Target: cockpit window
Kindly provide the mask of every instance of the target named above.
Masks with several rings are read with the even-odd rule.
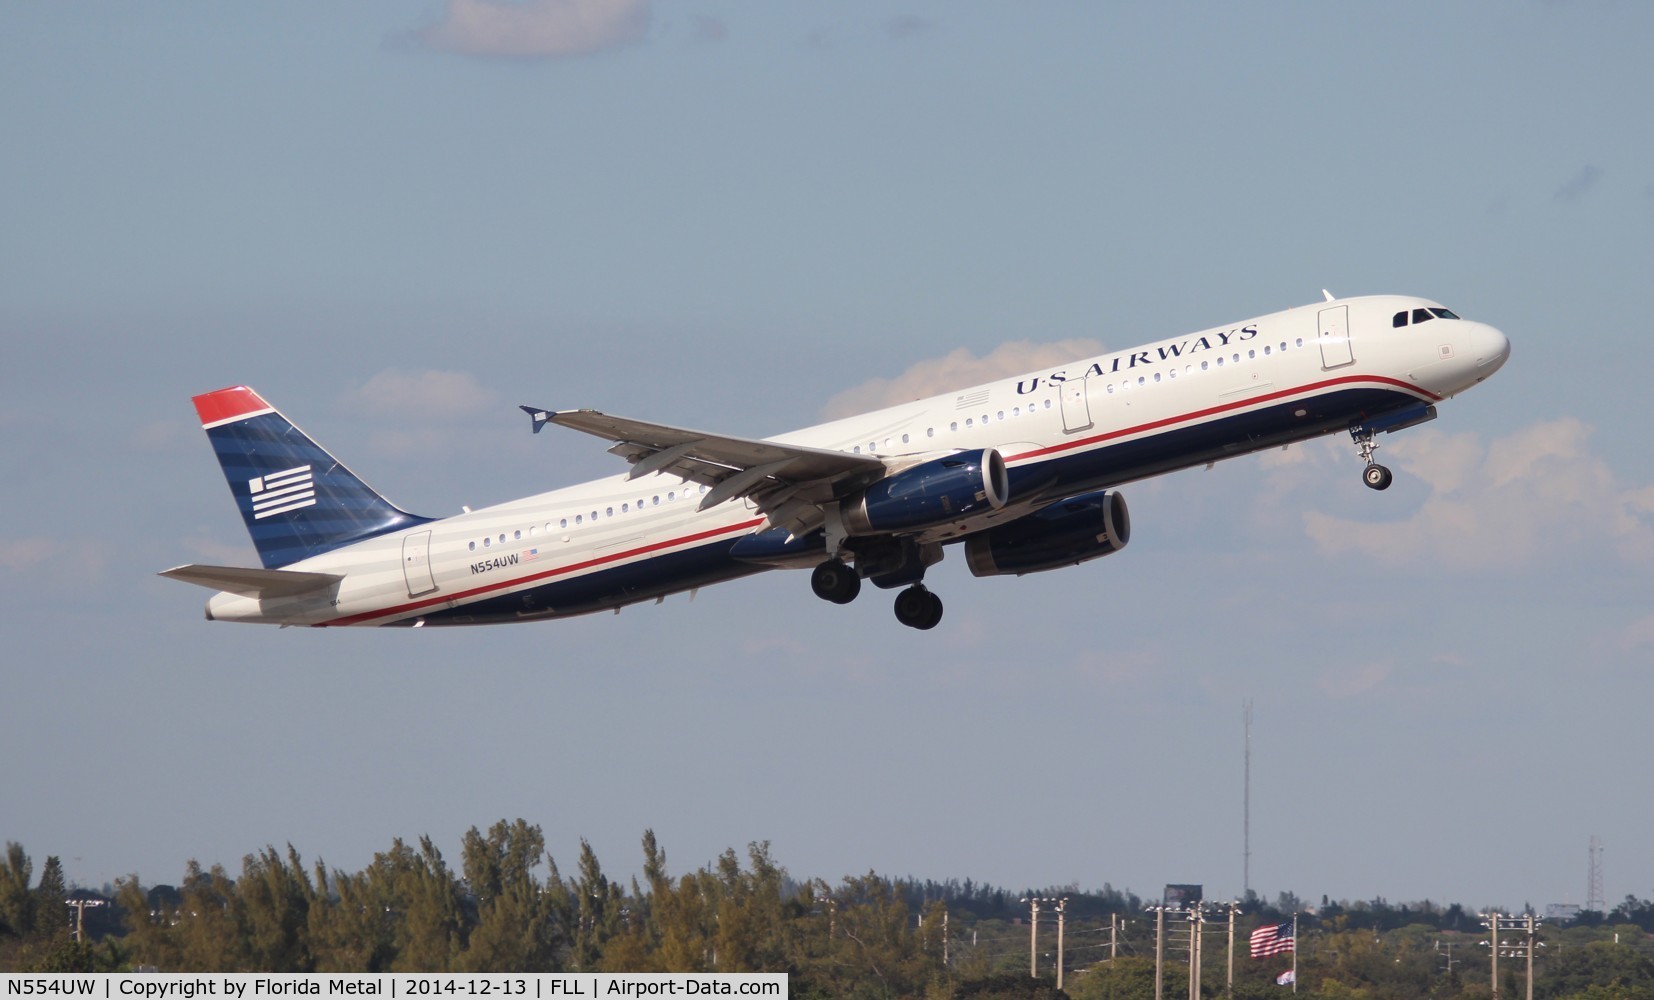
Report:
[[[1412,310],[1412,322],[1415,324],[1426,322],[1434,318],[1428,309],[1420,308]]]
[[[1457,320],[1461,318],[1450,310],[1443,308],[1432,307],[1430,311],[1438,318]]]
[[[1393,325],[1396,329],[1408,325],[1408,314],[1405,310],[1395,314],[1393,318]]]

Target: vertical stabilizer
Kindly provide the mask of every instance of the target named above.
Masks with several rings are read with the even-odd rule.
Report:
[[[277,568],[361,540],[431,520],[407,513],[387,501],[248,387],[236,385],[192,398],[264,567]]]

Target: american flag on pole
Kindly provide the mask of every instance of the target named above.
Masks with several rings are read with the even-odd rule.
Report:
[[[1255,958],[1266,957],[1294,951],[1293,923],[1287,922],[1277,925],[1266,925],[1252,932],[1250,939],[1250,957]]]

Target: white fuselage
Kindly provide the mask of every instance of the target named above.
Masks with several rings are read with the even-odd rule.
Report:
[[[1412,297],[1380,296],[1317,303],[794,431],[769,440],[885,458],[986,448],[1002,452],[1013,480],[1013,502],[1026,512],[1067,496],[1344,429],[1374,413],[1440,402],[1487,378],[1509,355],[1505,336],[1486,324],[1446,317],[1397,326],[1395,316],[1437,306]],[[660,473],[631,481],[623,474],[480,509],[347,546],[285,568],[344,575],[336,594],[256,599],[221,592],[207,605],[210,618],[313,626],[459,623],[550,618],[616,607],[769,568],[728,558],[730,543],[766,527],[766,517],[743,499],[696,510],[708,488]],[[925,541],[952,541],[959,531],[942,526]]]

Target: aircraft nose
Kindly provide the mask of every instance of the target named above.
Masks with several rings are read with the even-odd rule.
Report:
[[[1484,378],[1494,373],[1506,362],[1510,354],[1510,344],[1508,338],[1499,330],[1489,325],[1477,323],[1471,333],[1470,344],[1476,361],[1478,377]]]

